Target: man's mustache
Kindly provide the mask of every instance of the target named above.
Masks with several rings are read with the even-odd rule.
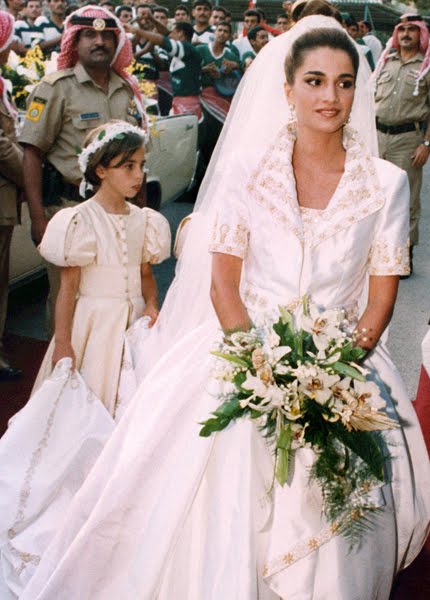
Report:
[[[412,38],[411,38],[407,36],[403,37],[400,39],[403,41],[412,41]]]

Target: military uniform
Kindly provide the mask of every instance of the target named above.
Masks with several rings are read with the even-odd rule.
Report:
[[[407,172],[411,191],[410,202],[410,239],[411,245],[417,244],[419,239],[420,193],[422,182],[422,167],[413,167],[411,158],[415,151],[424,139],[424,133],[430,114],[430,72],[421,80],[418,87],[418,94],[414,95],[416,85],[417,75],[422,66],[423,57],[420,53],[405,62],[401,61],[399,54],[396,52],[389,56],[376,82],[376,109],[379,151],[380,157],[394,163]]]
[[[112,119],[125,120],[137,126],[139,119],[132,90],[124,80],[112,70],[107,95],[91,78],[82,65],[78,64],[73,68],[64,70],[46,76],[30,96],[28,108],[23,128],[19,138],[20,142],[40,148],[46,155],[47,160],[60,172],[66,182],[78,186],[82,176],[79,168],[77,152],[82,146],[86,135],[93,129]],[[43,198],[44,205],[60,204],[59,199]]]
[[[0,94],[0,369],[9,366],[3,353],[2,340],[6,318],[8,291],[10,246],[14,226],[17,222],[17,198],[18,188],[23,188],[22,155],[22,150],[16,142],[15,123],[8,111]]]
[[[20,143],[36,146],[45,153],[44,184],[43,202],[46,218],[50,218],[60,209],[83,200],[79,195],[78,187],[82,176],[78,163],[78,152],[82,147],[85,138],[90,131],[112,119],[124,120],[136,125],[140,122],[132,90],[124,80],[112,70],[107,94],[91,78],[82,65],[78,63],[75,67],[56,72],[43,78],[42,82],[36,86],[30,97],[24,125],[19,138]],[[59,269],[48,264],[48,274],[50,282],[50,298],[48,304],[48,310],[52,324],[55,300],[59,287]],[[60,186],[51,186],[46,184],[46,180],[50,175],[46,165],[62,181]]]

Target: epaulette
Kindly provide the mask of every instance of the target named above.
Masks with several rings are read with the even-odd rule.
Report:
[[[49,74],[44,76],[42,79],[42,81],[49,84],[49,85],[53,85],[59,80],[69,76],[73,75],[75,69],[71,68],[67,68],[69,69],[60,70]]]

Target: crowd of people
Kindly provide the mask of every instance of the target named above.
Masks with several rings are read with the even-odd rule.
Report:
[[[8,0],[7,11],[0,11],[0,64],[5,64],[12,46],[19,55],[35,44],[46,54],[58,49],[58,70],[48,75],[31,92],[22,127],[17,131],[17,111],[5,80],[0,77],[0,258],[4,325],[10,241],[21,201],[29,203],[33,241],[47,262],[50,287],[49,308],[53,336],[28,404],[15,416],[0,443],[0,547],[2,600],[107,600],[143,598],[150,600],[266,600],[309,599],[388,600],[397,573],[416,558],[427,538],[430,524],[430,464],[417,418],[400,376],[385,347],[384,336],[394,310],[399,280],[410,276],[419,227],[422,169],[430,154],[430,48],[428,27],[419,15],[403,14],[384,49],[368,23],[340,13],[326,0],[285,1],[273,28],[259,8],[246,9],[239,35],[228,11],[205,0],[178,6],[171,19],[168,9],[151,3],[115,6],[110,1],[74,7],[61,0],[50,0],[46,16],[37,0]],[[142,87],[129,70],[134,60],[143,62],[147,79],[154,81],[168,68],[172,90],[172,114],[193,113],[204,123],[202,103],[205,87],[235,99],[199,192],[194,212],[179,227],[177,272],[160,311],[152,266],[168,257],[171,245],[169,223],[161,214],[146,207],[145,160],[150,128]],[[360,444],[362,432],[373,432],[382,463],[362,480],[371,452]],[[339,481],[350,504],[330,519],[329,487]],[[336,457],[327,489],[322,487],[315,460],[326,450]],[[0,354],[0,380],[16,379],[22,374]],[[208,418],[217,435],[200,438],[197,424]],[[238,370],[231,380],[232,367],[219,367],[226,345]],[[265,417],[279,415],[267,439],[260,433]],[[305,407],[319,416],[318,427],[305,422]],[[336,432],[333,446],[324,446],[331,430]],[[332,320],[339,324],[340,337],[334,337]],[[228,418],[230,425],[215,426],[214,421]],[[281,450],[288,455],[283,465],[277,460]],[[278,486],[280,468],[288,474]],[[292,323],[304,327],[296,336]],[[355,359],[344,363],[344,351]]]

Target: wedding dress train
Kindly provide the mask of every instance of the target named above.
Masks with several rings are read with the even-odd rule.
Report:
[[[381,342],[364,362],[379,385],[390,415],[402,425],[383,434],[390,456],[387,466],[387,483],[370,491],[373,502],[381,508],[361,544],[348,553],[348,544],[322,516],[322,500],[318,487],[308,481],[314,453],[308,449],[297,450],[287,486],[273,486],[273,453],[252,421],[238,421],[211,438],[199,438],[199,424],[217,407],[217,382],[210,376],[214,360],[210,353],[223,334],[212,310],[199,325],[175,341],[149,371],[82,488],[75,497],[63,525],[43,557],[20,600],[51,600],[78,598],[82,600],[203,600],[276,600],[388,600],[394,575],[416,557],[426,539],[430,517],[430,466],[416,416],[399,375]],[[253,320],[275,313],[279,304],[293,307],[305,292],[321,307],[344,307],[350,319],[357,319],[358,303],[369,274],[377,276],[400,274],[407,270],[407,185],[405,175],[393,165],[370,157],[353,131],[345,131],[346,162],[344,175],[326,210],[305,218],[297,204],[291,158],[295,136],[294,127],[284,127],[256,170],[247,174],[246,156],[237,175],[250,182],[242,190],[233,185],[217,215],[211,250],[243,257],[244,271],[241,295]]]

